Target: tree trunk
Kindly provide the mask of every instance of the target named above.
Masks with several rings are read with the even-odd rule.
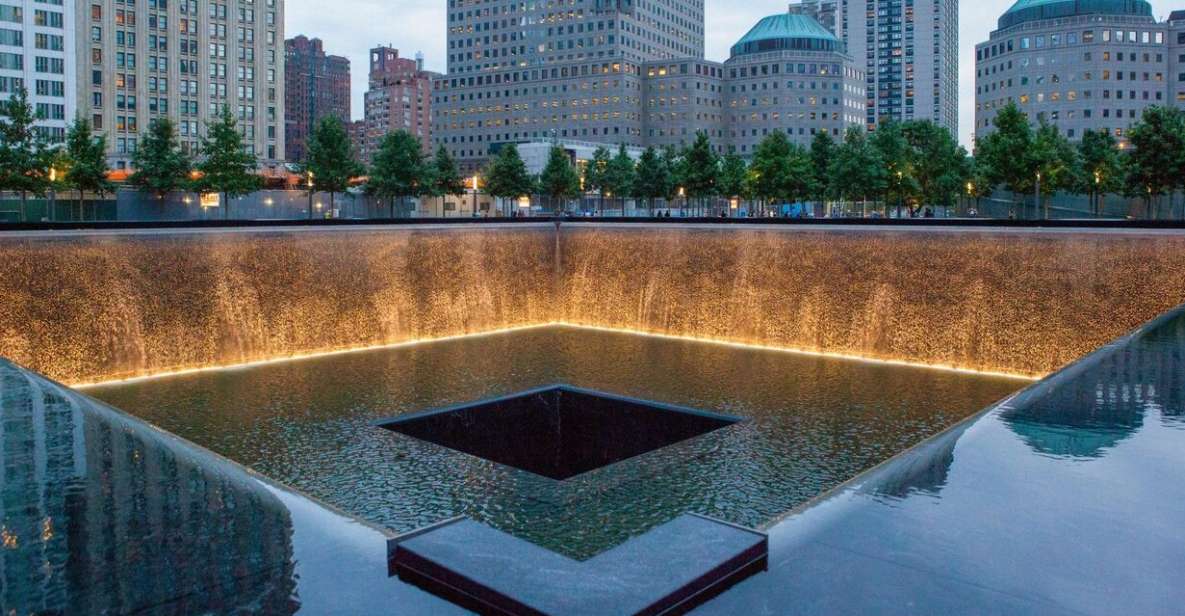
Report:
[[[26,202],[27,196],[26,191],[21,190],[20,193],[21,196],[20,201],[20,222],[25,222],[26,218],[27,209],[26,208]]]

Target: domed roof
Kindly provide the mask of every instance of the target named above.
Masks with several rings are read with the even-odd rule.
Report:
[[[1151,5],[1145,0],[1018,0],[998,19],[998,28],[1002,29],[1031,21],[1089,14],[1152,16]]]
[[[842,50],[843,45],[837,37],[815,19],[807,15],[784,13],[763,18],[742,38],[731,49],[732,56],[786,49],[824,51]]]

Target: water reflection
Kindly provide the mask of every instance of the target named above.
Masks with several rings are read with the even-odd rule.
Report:
[[[1023,381],[743,349],[683,341],[564,328],[548,328],[509,334],[92,389],[88,393],[354,514],[401,532],[462,514],[573,557],[588,557],[689,510],[756,527],[1018,389]],[[518,392],[558,382],[609,393],[743,417],[745,422],[563,481],[539,482],[535,476],[371,426],[378,419]]]
[[[1090,361],[1077,378],[1051,385],[1039,385],[1036,391],[1002,414],[1001,418],[1034,452],[1054,457],[1087,459],[1101,457],[1142,430],[1147,416],[1158,417],[1166,426],[1182,427],[1183,402],[1185,395],[1185,364],[1181,353],[1185,346],[1185,318],[1178,317],[1134,339],[1127,347]]]
[[[6,613],[126,613],[149,610],[153,613],[244,613],[289,614],[296,611],[290,520],[286,508],[259,484],[242,473],[219,472],[217,464],[201,461],[190,451],[165,445],[171,438],[131,422],[74,393],[61,389],[0,360],[0,450],[4,461],[0,484],[0,604]]]

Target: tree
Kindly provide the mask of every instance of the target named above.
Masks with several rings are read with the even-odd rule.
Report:
[[[750,166],[750,189],[753,195],[764,202],[797,202],[803,199],[808,192],[810,186],[812,171],[810,155],[805,149],[791,142],[783,131],[775,131],[766,136],[754,151],[753,161]]]
[[[366,186],[366,192],[380,199],[388,201],[390,219],[395,217],[395,201],[432,192],[429,169],[424,158],[420,140],[408,131],[398,130],[386,134],[382,139],[378,148],[373,157]]]
[[[535,183],[519,153],[517,148],[513,143],[503,145],[485,171],[486,183],[486,192],[495,198],[514,199],[531,195],[535,190]]]
[[[812,196],[819,206],[817,211],[822,211],[824,202],[831,193],[831,177],[829,171],[830,163],[835,154],[836,145],[829,131],[825,130],[816,131],[811,143],[810,152],[812,167],[810,188]]]
[[[1066,190],[1075,188],[1078,165],[1077,152],[1055,126],[1042,121],[1035,134],[1032,147],[1028,152],[1033,171],[1036,175],[1037,199],[1035,206],[1038,212],[1042,211],[1042,197],[1051,196],[1060,190]],[[1049,219],[1048,203],[1046,199],[1043,217]]]
[[[258,161],[249,146],[245,146],[235,118],[231,112],[229,106],[224,106],[216,121],[207,124],[207,135],[203,138],[201,148],[203,160],[196,166],[201,175],[195,183],[200,191],[221,193],[224,206],[224,217],[229,218],[230,200],[259,190],[263,180],[255,173]]]
[[[718,187],[721,195],[730,198],[740,198],[746,195],[747,187],[748,166],[743,158],[734,152],[730,152],[722,158]]]
[[[1083,173],[1078,178],[1079,185],[1078,192],[1089,194],[1092,214],[1100,217],[1103,212],[1103,195],[1118,190],[1122,182],[1122,165],[1115,138],[1107,130],[1086,130],[1078,147],[1078,154]]]
[[[580,177],[572,165],[569,156],[565,150],[558,146],[552,146],[545,168],[540,175],[538,183],[541,192],[548,197],[554,213],[559,214],[563,211],[566,201],[580,195]]]
[[[1027,193],[1034,187],[1035,173],[1028,155],[1032,147],[1034,136],[1027,117],[1014,102],[1009,101],[997,114],[993,122],[995,130],[977,141],[975,151],[976,159],[985,173],[986,179],[992,188],[1002,185],[1013,194],[1014,207],[1019,200],[1018,195]]]
[[[846,131],[843,143],[836,150],[830,166],[830,183],[834,188],[835,195],[842,201],[859,199],[866,200],[868,195],[878,195],[884,192],[888,184],[888,169],[882,160],[880,150],[872,145],[861,127],[853,126]]]
[[[34,124],[37,118],[33,108],[28,101],[27,90],[20,88],[5,101],[0,101],[0,189],[20,193],[20,217],[22,221],[26,218],[28,192],[40,197],[49,187],[49,170],[56,150],[50,147]]]
[[[636,172],[634,160],[629,154],[624,144],[620,144],[616,154],[609,162],[601,179],[603,192],[616,197],[621,205],[622,215],[625,211],[624,198],[632,192],[636,177]]]
[[[106,135],[94,136],[89,120],[79,116],[69,127],[66,137],[66,162],[65,182],[67,186],[77,191],[78,216],[80,220],[84,218],[83,207],[83,194],[88,191],[102,196],[108,192],[112,192],[114,187],[107,177],[109,170],[106,159]]]
[[[642,154],[639,159],[636,170],[636,179],[631,192],[633,197],[646,200],[648,212],[652,214],[654,199],[663,198],[670,194],[671,179],[668,168],[663,159],[654,147],[648,147]]]
[[[900,205],[905,203],[908,197],[914,195],[918,192],[915,180],[912,151],[901,123],[885,118],[877,129],[870,141],[884,167],[884,194],[887,216],[888,212],[888,199],[892,194],[898,197],[898,206],[897,215],[900,216]]]
[[[606,146],[598,146],[594,151],[592,159],[584,166],[584,175],[582,188],[584,192],[596,191],[598,195],[598,211],[603,216],[605,191],[605,182],[612,155]]]
[[[695,141],[682,154],[683,185],[688,196],[696,199],[702,209],[704,204],[704,200],[717,195],[717,183],[719,172],[719,159],[713,151],[708,135],[703,131],[697,131]]]
[[[316,125],[308,139],[304,172],[311,175],[312,185],[309,191],[318,192],[326,192],[330,194],[330,208],[334,208],[334,195],[348,189],[350,180],[361,175],[364,171],[362,165],[356,160],[350,140],[340,120],[334,116],[326,116]],[[308,216],[312,217],[311,208]]]
[[[966,150],[959,145],[947,129],[927,120],[914,120],[902,124],[902,132],[909,147],[908,166],[915,191],[914,199],[915,205],[911,210],[911,215],[916,215],[923,205],[936,205],[949,206],[956,202],[970,174],[970,166]]]
[[[1153,218],[1160,218],[1160,197],[1166,193],[1170,193],[1170,210],[1172,209],[1171,192],[1185,182],[1181,175],[1185,172],[1185,113],[1173,107],[1152,106],[1145,109],[1140,119],[1127,132],[1132,148],[1129,155],[1130,163],[1128,178],[1129,192],[1144,194],[1149,206],[1149,215]]]
[[[428,176],[431,180],[430,195],[442,198],[441,211],[443,217],[443,198],[450,195],[459,197],[465,195],[465,188],[463,178],[461,177],[455,162],[445,146],[441,145],[436,152]],[[487,191],[489,184],[487,179]]]
[[[177,138],[174,124],[170,119],[161,117],[152,121],[147,132],[141,139],[131,161],[134,172],[129,178],[127,183],[144,191],[152,192],[159,199],[171,192],[185,188],[189,185],[192,166],[191,160],[181,149]]]
[[[683,197],[687,194],[684,187],[686,179],[683,157],[673,145],[667,145],[662,149],[661,161],[667,181],[664,187],[665,191],[663,196],[668,202],[678,197]],[[686,206],[685,201],[680,207]]]

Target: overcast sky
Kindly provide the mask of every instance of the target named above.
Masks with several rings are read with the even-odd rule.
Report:
[[[413,57],[418,50],[424,53],[428,69],[444,72],[446,63],[445,34],[445,16],[447,0],[286,0],[286,36],[290,38],[298,34],[322,38],[328,53],[343,55],[351,60],[353,98],[352,111],[354,119],[362,116],[362,94],[365,90],[369,47],[380,44],[392,44],[406,57]],[[963,0],[960,9],[960,139],[966,146],[972,132],[974,95],[974,45],[986,39],[1000,16],[1015,0]],[[718,61],[726,60],[730,46],[762,17],[785,11],[788,2],[781,0],[707,0],[707,58]],[[1173,7],[1185,8],[1185,0],[1151,0],[1155,16],[1162,21]]]

